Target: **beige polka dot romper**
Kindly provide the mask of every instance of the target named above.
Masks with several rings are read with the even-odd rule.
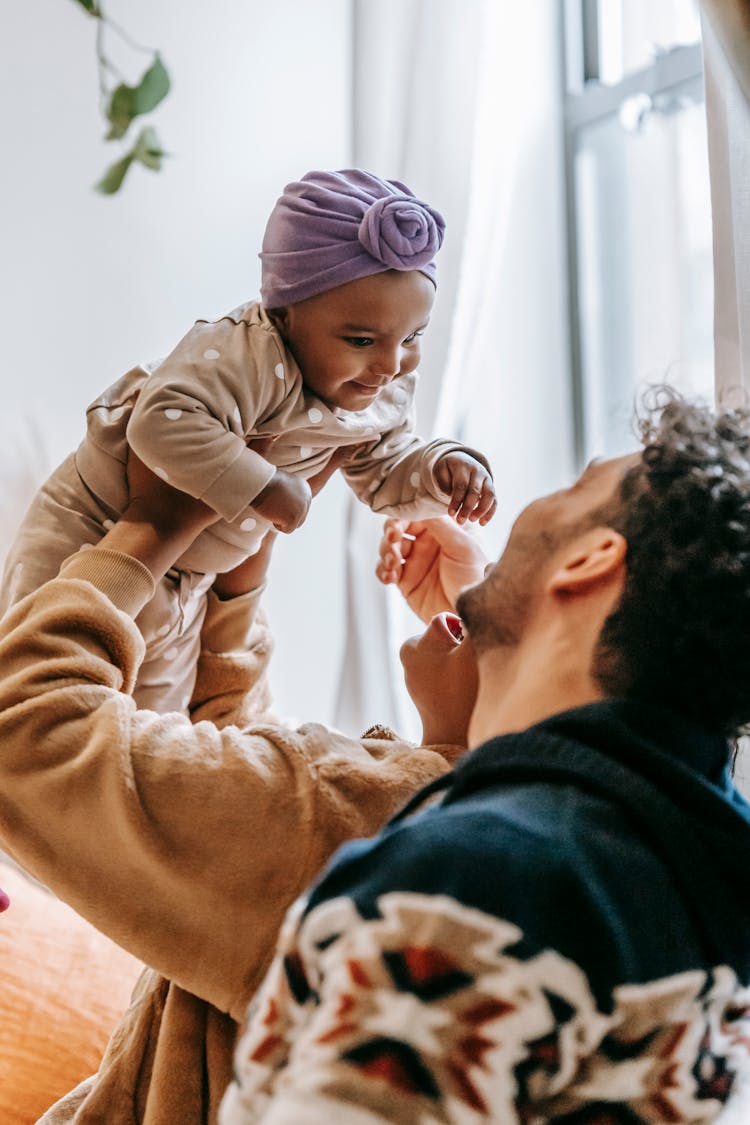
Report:
[[[230,570],[255,551],[269,525],[251,506],[278,468],[308,477],[320,470],[340,446],[358,446],[356,456],[343,473],[357,496],[377,513],[417,518],[445,513],[448,499],[434,481],[433,467],[442,454],[463,447],[449,440],[423,441],[412,430],[416,374],[400,377],[363,411],[351,412],[329,407],[305,388],[299,368],[260,303],[252,302],[215,321],[198,321],[164,361],[133,368],[97,398],[87,410],[87,430],[83,441],[43,485],[31,505],[8,557],[0,598],[0,612],[55,575],[65,557],[97,543],[127,505],[126,461],[129,447],[161,478],[211,506],[222,519],[203,533],[159,584],[156,594],[137,619],[147,646],[135,693],[138,704],[160,711],[186,710],[192,695],[207,593],[217,573]],[[248,446],[255,438],[276,438],[263,456]]]

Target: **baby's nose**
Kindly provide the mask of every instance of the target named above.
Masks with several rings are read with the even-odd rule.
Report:
[[[382,377],[393,378],[399,373],[401,364],[401,354],[399,350],[381,352],[374,356],[370,365],[370,369],[373,373]]]

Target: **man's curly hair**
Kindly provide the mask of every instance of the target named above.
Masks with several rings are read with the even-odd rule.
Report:
[[[668,706],[695,719],[708,728],[734,737],[750,724],[750,409],[732,409],[716,414],[706,406],[692,404],[669,392],[639,423],[644,449],[640,462],[624,476],[616,499],[607,512],[607,520],[627,541],[625,586],[618,606],[605,622],[594,658],[593,675],[608,695],[641,699]]]

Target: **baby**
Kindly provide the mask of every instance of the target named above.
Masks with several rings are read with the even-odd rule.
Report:
[[[0,612],[56,574],[63,560],[86,544],[95,545],[122,512],[128,500],[126,466],[129,448],[165,481],[208,504],[221,518],[200,536],[159,585],[137,621],[147,646],[134,696],[140,705],[161,711],[187,708],[193,688],[207,594],[217,574],[229,571],[256,550],[270,526],[288,533],[304,521],[312,495],[306,479],[319,472],[342,446],[352,450],[342,470],[354,493],[377,513],[414,518],[445,514],[486,524],[497,505],[490,470],[484,456],[451,440],[424,441],[413,432],[413,403],[421,336],[427,327],[435,291],[435,256],[443,238],[443,218],[401,184],[356,169],[336,172],[312,172],[287,186],[270,216],[263,241],[261,302],[253,301],[216,320],[199,320],[165,360],[133,368],[88,407],[86,437],[37,493],[11,549],[0,594]]]

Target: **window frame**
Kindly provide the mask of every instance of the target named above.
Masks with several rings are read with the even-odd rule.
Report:
[[[565,218],[568,285],[568,325],[573,447],[575,462],[580,468],[586,456],[585,378],[581,320],[578,204],[575,164],[580,134],[588,127],[619,114],[626,100],[644,94],[653,99],[666,98],[690,81],[703,78],[702,46],[700,42],[656,51],[650,64],[626,73],[617,83],[605,84],[600,81],[598,0],[564,0],[561,75],[562,81]],[[657,105],[652,112],[660,112]]]

